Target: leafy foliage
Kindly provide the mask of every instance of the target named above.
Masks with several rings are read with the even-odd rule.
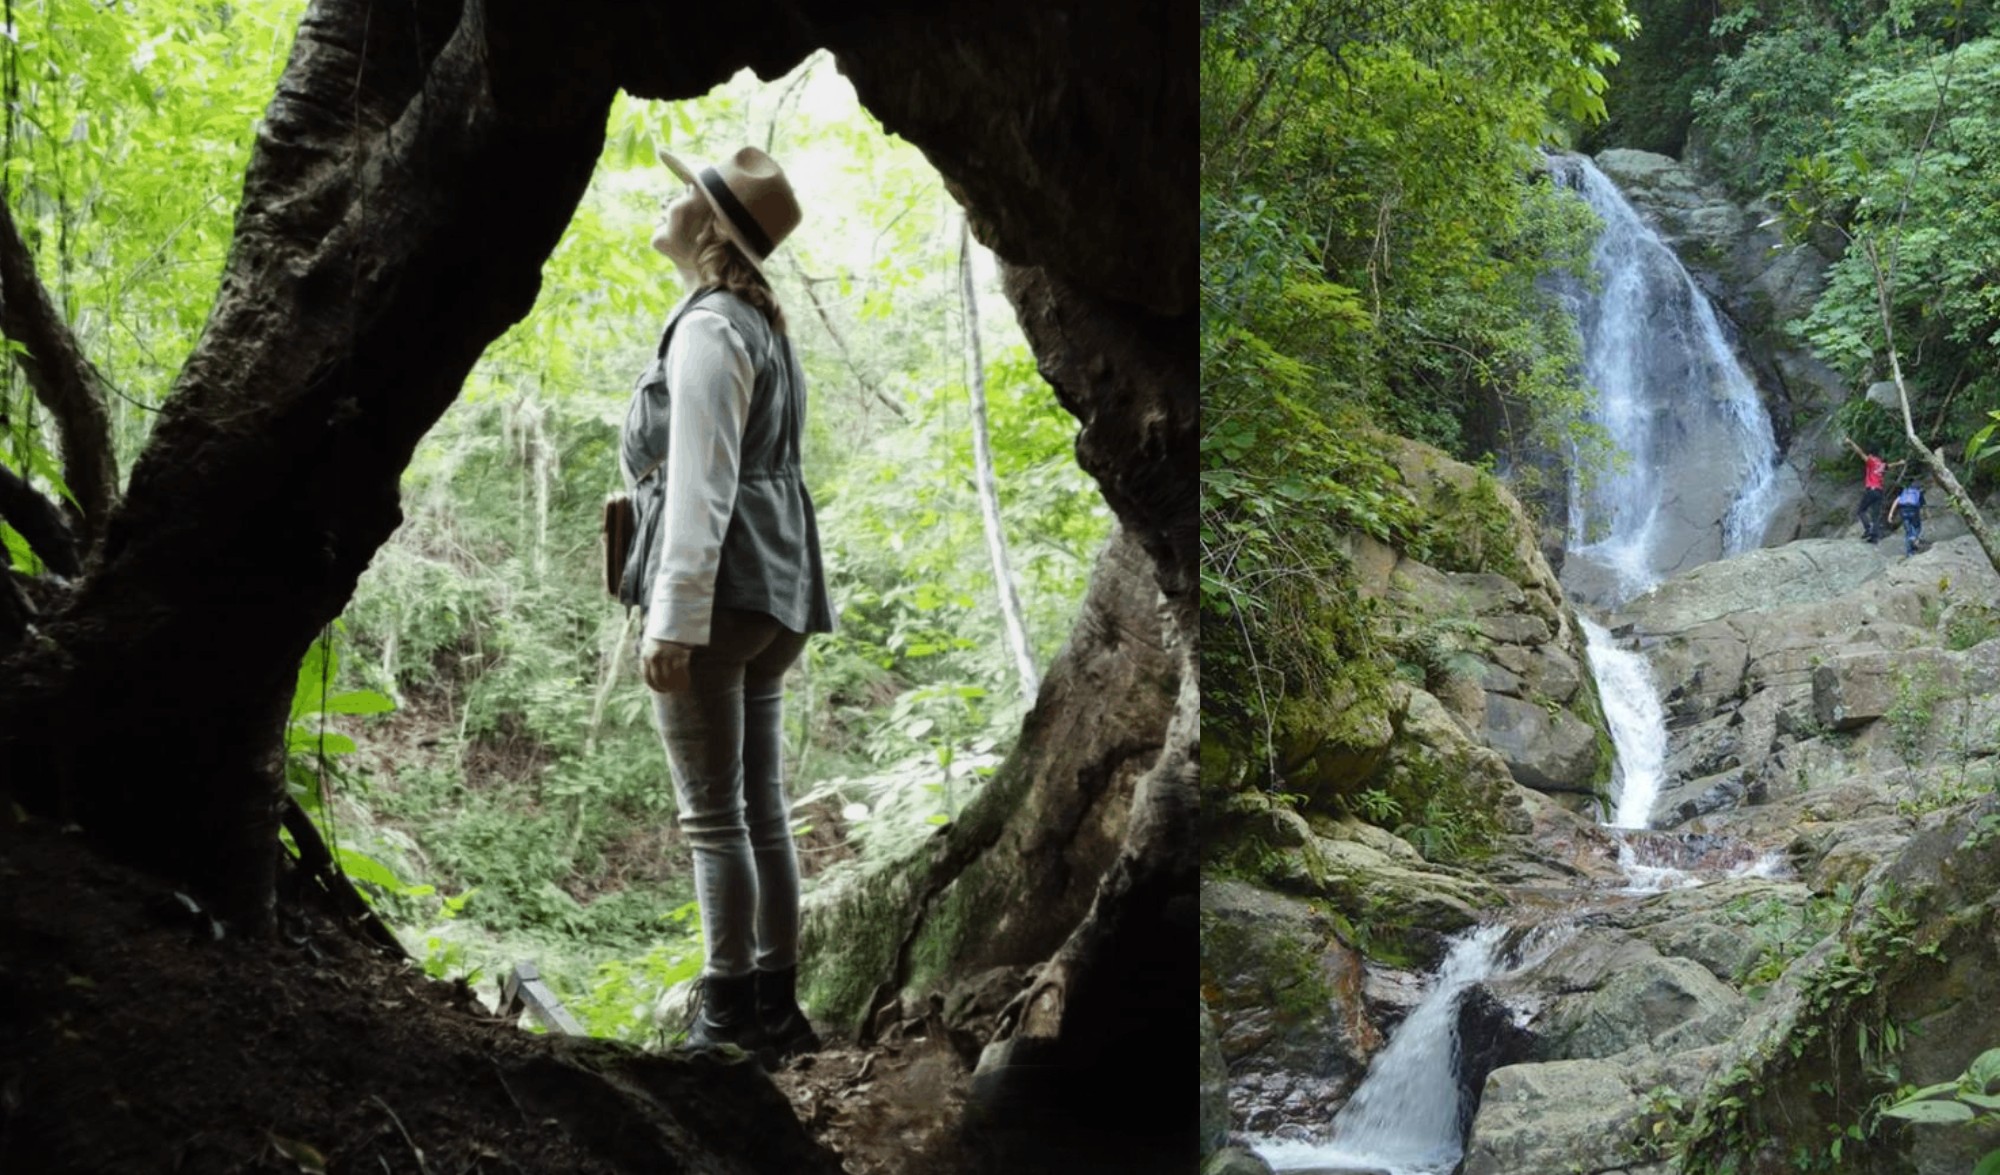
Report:
[[[810,874],[832,859],[898,851],[957,812],[1007,749],[1026,705],[1003,642],[973,489],[958,273],[958,205],[918,150],[882,132],[823,53],[768,86],[745,73],[700,100],[663,105],[618,98],[594,183],[546,266],[536,308],[484,354],[459,401],[420,446],[404,479],[404,524],[359,584],[345,620],[306,655],[288,727],[286,778],[366,897],[425,947],[433,974],[465,973],[495,960],[474,934],[509,935],[581,965],[614,1033],[638,1031],[611,1011],[637,989],[676,981],[690,930],[664,916],[691,897],[684,848],[672,840],[672,786],[630,651],[634,633],[596,585],[598,504],[617,483],[616,437],[629,389],[678,294],[669,265],[646,248],[658,207],[678,186],[653,158],[656,138],[703,159],[754,141],[782,159],[806,201],[807,220],[769,267],[814,397],[805,450],[843,630],[816,642],[793,682],[786,747],[797,790],[820,797],[796,819]],[[114,389],[113,432],[121,467],[139,450],[215,295],[249,150],[304,4],[218,5],[199,0],[111,6],[80,0],[15,0],[0,51],[0,180],[39,269],[84,351]],[[1003,518],[1035,654],[1046,664],[1065,637],[1111,515],[1071,452],[1076,424],[1040,378],[984,252],[973,256]],[[55,435],[10,361],[0,367],[0,459],[47,493],[65,497]],[[0,526],[10,563],[35,568],[21,537]]]
[[[1341,534],[1366,535],[1423,557],[1452,558],[1450,530],[1427,520],[1382,454],[1379,428],[1429,441],[1464,456],[1575,435],[1583,402],[1576,331],[1543,283],[1553,273],[1584,274],[1595,218],[1541,175],[1535,148],[1568,123],[1602,116],[1603,68],[1617,57],[1608,42],[1633,30],[1618,0],[1494,5],[1433,0],[1386,9],[1321,0],[1205,5],[1202,47],[1202,507],[1205,737],[1232,766],[1223,774],[1276,780],[1275,713],[1285,698],[1311,693],[1363,709],[1381,703],[1393,658],[1372,632],[1368,607],[1345,577]]]

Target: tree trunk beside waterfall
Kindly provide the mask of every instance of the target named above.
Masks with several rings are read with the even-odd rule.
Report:
[[[1890,301],[1890,278],[1884,270],[1873,240],[1862,243],[1874,280],[1879,314],[1885,333],[1885,343],[1893,381],[1896,388],[1906,439],[1917,452],[1955,510],[1966,524],[1995,570],[2000,573],[2000,542],[1946,462],[1941,447],[1933,449],[1916,431],[1895,339]]]

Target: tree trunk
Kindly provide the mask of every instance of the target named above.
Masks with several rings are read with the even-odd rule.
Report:
[[[1038,688],[1038,677],[1007,552],[1001,521],[987,418],[983,361],[970,256],[970,220],[961,218],[960,291],[964,314],[971,420],[975,465],[975,486],[1007,642],[1015,660],[1023,698],[1033,700]]]
[[[228,268],[206,329],[181,375],[100,548],[100,563],[35,645],[13,660],[0,691],[0,752],[28,805],[72,819],[117,856],[187,882],[247,930],[269,927],[280,800],[279,749],[295,667],[317,630],[342,610],[363,567],[399,522],[398,479],[416,443],[451,401],[482,348],[532,306],[542,264],[567,222],[594,166],[614,85],[565,24],[545,28],[526,8],[433,3],[383,10],[359,0],[318,0],[309,10],[252,153]]]
[[[1908,392],[1901,369],[1895,339],[1890,293],[1891,280],[1885,273],[1872,241],[1863,246],[1874,279],[1880,319],[1885,331],[1885,344],[1897,393],[1907,441],[1921,455],[1926,467],[1973,535],[1995,571],[2000,573],[2000,540],[1987,524],[1976,505],[1946,463],[1942,448],[1932,449],[1915,430]]]
[[[363,567],[400,521],[398,476],[485,346],[532,306],[540,273],[596,165],[614,91],[667,100],[700,94],[746,65],[773,77],[824,45],[884,127],[923,148],[994,252],[1043,373],[1081,424],[1076,451],[1118,517],[1123,535],[1073,641],[1074,684],[1058,698],[1050,681],[1010,764],[1015,806],[982,800],[905,875],[941,882],[1032,848],[1065,900],[1043,907],[999,889],[1013,932],[982,943],[979,923],[942,924],[929,904],[885,933],[898,946],[877,981],[895,989],[919,962],[953,982],[975,967],[1043,963],[1008,1032],[985,1078],[992,1105],[1023,1105],[1023,1088],[1061,1091],[1029,1108],[1061,1127],[1192,1145],[1194,1116],[1160,1112],[1185,1085],[1185,1010],[1194,1005],[1194,787],[1199,635],[1196,619],[1195,8],[1126,0],[1029,6],[758,3],[707,8],[583,0],[561,8],[512,0],[420,0],[404,6],[313,0],[253,149],[226,274],[211,316],[81,582],[57,613],[0,665],[0,757],[9,791],[29,809],[76,822],[109,853],[191,886],[242,930],[271,926],[283,735],[296,665],[317,632],[342,610]],[[1060,730],[1089,729],[1101,753],[1079,773],[1049,755]],[[1123,1083],[1117,1104],[1073,1093]],[[1107,657],[1134,672],[1095,681]],[[1045,813],[1071,813],[1074,824],[1037,825]]]

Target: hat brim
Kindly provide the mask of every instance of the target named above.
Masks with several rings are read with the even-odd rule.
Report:
[[[710,208],[716,223],[744,257],[761,276],[764,272],[762,261],[705,185],[700,182],[695,172],[682,160],[664,148],[656,145],[656,153],[661,162],[702,196]]]

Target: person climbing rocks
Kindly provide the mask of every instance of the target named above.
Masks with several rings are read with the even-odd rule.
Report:
[[[1920,480],[1911,480],[1904,485],[1889,509],[1887,519],[1891,524],[1896,523],[1900,514],[1905,536],[1905,559],[1914,555],[1921,541],[1922,511],[1925,504],[1925,495]]]
[[[1864,541],[1873,544],[1882,537],[1883,527],[1877,520],[1877,511],[1884,498],[1883,480],[1886,469],[1902,467],[1907,461],[1885,463],[1878,455],[1865,451],[1851,438],[1843,438],[1847,446],[1864,461],[1864,486],[1857,512],[1862,524]]]

